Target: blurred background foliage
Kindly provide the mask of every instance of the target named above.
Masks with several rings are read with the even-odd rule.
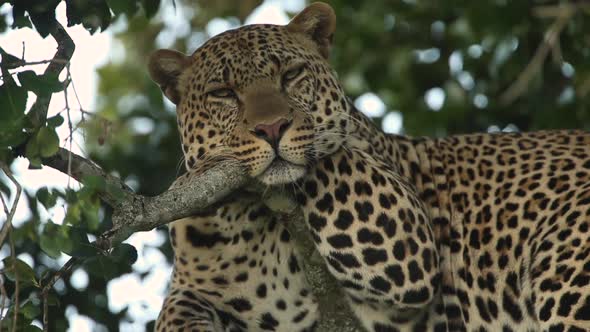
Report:
[[[557,128],[588,128],[590,124],[590,4],[561,1],[396,1],[382,0],[360,1],[333,0],[328,2],[335,8],[338,21],[331,61],[349,96],[379,124],[386,118],[385,129],[410,135],[440,136],[481,131],[512,130],[533,130]],[[252,11],[261,5],[262,1],[177,1],[175,11],[168,2],[165,12],[176,20],[183,17],[191,26],[165,24],[170,20],[147,20],[143,15],[127,19],[127,28],[115,35],[124,51],[120,59],[100,69],[99,112],[111,121],[108,144],[96,149],[89,140],[93,156],[103,166],[118,170],[122,174],[136,174],[141,188],[147,193],[159,193],[175,175],[154,174],[153,169],[180,170],[174,116],[169,104],[165,104],[157,87],[149,81],[145,68],[148,54],[156,48],[173,48],[189,54],[209,37],[212,25],[232,28],[241,25]],[[299,9],[304,6],[302,0],[291,6],[275,1],[284,7]],[[154,129],[138,134],[136,128],[145,125]],[[552,32],[559,36],[550,41]]]
[[[338,23],[331,59],[345,89],[358,107],[369,115],[388,132],[439,137],[454,134],[487,131],[523,131],[558,128],[590,129],[590,6],[581,1],[534,1],[514,0],[448,1],[328,0],[337,13]],[[98,0],[92,1],[66,0],[70,24],[82,23],[90,32],[108,29],[114,36],[112,60],[100,69],[96,116],[87,117],[83,125],[87,155],[108,171],[116,173],[141,194],[154,195],[163,191],[183,170],[174,110],[147,76],[146,63],[149,53],[158,48],[171,48],[190,53],[215,33],[244,24],[253,12],[264,6],[275,6],[291,17],[306,5],[303,0],[161,0]],[[126,310],[111,312],[105,290],[109,280],[133,271],[142,279],[151,273],[129,268],[130,260],[112,262],[114,267],[105,273],[108,262],[89,262],[80,268],[88,272],[89,284],[84,290],[73,287],[67,274],[53,293],[58,304],[50,307],[50,331],[67,330],[66,310],[73,308],[80,314],[91,317],[97,330],[118,331],[122,325],[135,332],[137,325],[124,325],[137,319]],[[51,226],[39,224],[38,202],[46,203],[51,193],[36,195],[27,193],[32,216],[14,234],[17,252],[25,252],[32,256],[37,276],[58,269],[59,265],[47,255],[50,245],[40,246],[39,228],[49,233]],[[11,4],[13,10],[3,13],[14,17],[12,28],[0,18],[0,31],[33,25],[43,36],[47,15],[60,1],[0,0]],[[98,227],[84,229],[89,234],[98,234],[109,226],[109,210],[88,203],[82,209],[98,215]],[[39,311],[23,309],[24,321],[40,321]],[[170,262],[171,253],[168,242],[154,248],[164,253]],[[6,283],[9,294],[15,288],[8,277]],[[39,301],[31,297],[32,307],[38,307]],[[35,292],[24,290],[24,297]]]

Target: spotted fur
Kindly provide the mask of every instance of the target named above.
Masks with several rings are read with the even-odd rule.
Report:
[[[312,331],[317,321],[317,305],[305,281],[298,254],[294,251],[290,234],[265,205],[258,202],[253,198],[236,198],[215,211],[176,221],[169,229],[175,256],[172,286],[156,325],[156,331]],[[175,182],[175,187],[180,186],[193,175],[187,174]]]
[[[356,109],[345,96],[327,60],[336,21],[331,7],[317,2],[308,7],[286,26],[252,25],[226,32],[211,39],[189,57],[168,49],[156,52],[150,63],[150,74],[176,106],[188,173],[179,182],[188,181],[216,162],[229,161],[243,165],[251,177],[269,186],[280,186],[294,194],[317,249],[345,291],[351,307],[367,331],[590,331],[590,134],[578,131],[553,131],[511,134],[477,134],[436,139],[420,139],[384,134]],[[158,320],[157,330],[242,331],[250,330],[300,331],[313,329],[318,318],[316,305],[300,268],[298,256],[288,233],[265,203],[244,194],[210,214],[179,220],[170,226],[175,255],[175,268],[171,289]],[[259,296],[263,284],[265,297]]]

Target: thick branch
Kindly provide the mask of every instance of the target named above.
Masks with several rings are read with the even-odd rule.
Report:
[[[44,164],[71,176],[81,182],[86,176],[98,176],[104,178],[107,188],[117,188],[117,191],[109,190],[99,193],[102,200],[114,208],[113,220],[114,228],[104,236],[100,247],[107,249],[125,240],[132,234],[139,231],[147,231],[175,220],[190,216],[207,209],[247,183],[248,179],[242,168],[234,163],[218,165],[204,173],[200,181],[190,181],[187,185],[168,190],[157,196],[148,197],[135,194],[127,185],[118,178],[107,173],[91,161],[64,148],[60,148],[57,154],[43,160]],[[68,160],[71,164],[68,169]],[[123,195],[119,195],[122,191]]]
[[[148,197],[135,194],[116,177],[109,175],[92,162],[78,155],[71,153],[71,176],[78,180],[90,175],[102,176],[109,185],[120,188],[125,191],[125,197],[121,200],[117,201],[106,193],[101,194],[106,203],[114,207],[113,222],[114,228],[104,234],[96,243],[101,249],[108,249],[122,242],[132,234],[139,231],[147,231],[175,220],[193,215],[206,210],[221,202],[225,197],[236,191],[250,181],[242,168],[234,163],[222,163],[200,175],[198,180],[189,181],[186,185],[168,190],[156,197]],[[323,260],[315,250],[315,246],[303,222],[300,210],[293,213],[281,216],[296,241],[296,245],[303,259],[303,265],[307,278],[318,301],[321,313],[320,330],[330,332],[348,332],[363,330],[348,306],[343,293],[338,283],[328,271]],[[70,152],[61,148],[57,155],[43,161],[46,165],[68,174],[67,162]],[[71,267],[78,261],[73,258],[67,265]],[[45,289],[49,289],[53,283],[50,279]]]
[[[113,246],[123,241],[132,234],[139,231],[147,231],[175,220],[187,217],[206,210],[210,208],[224,198],[244,185],[249,181],[242,167],[235,164],[221,164],[203,173],[198,181],[191,181],[184,186],[168,190],[154,197],[148,197],[137,195],[132,195],[117,208],[113,215],[114,228],[104,238],[109,242],[101,246]]]
[[[283,215],[281,219],[295,240],[297,249],[303,260],[303,269],[310,284],[313,292],[318,301],[318,305],[321,313],[321,318],[317,330],[327,332],[345,332],[364,331],[349,306],[344,293],[338,282],[329,271],[323,259],[315,249],[315,245],[306,226],[305,226],[302,213],[297,209],[295,213]]]
[[[75,48],[75,44],[63,27],[56,19],[50,32],[50,33],[57,43],[57,51],[43,74],[50,74],[50,73],[58,75],[69,63],[74,52]],[[46,120],[48,108],[51,98],[51,93],[47,94],[42,94],[38,95],[36,100],[30,109],[31,120],[35,126],[42,126]]]
[[[117,188],[122,191],[125,198],[129,198],[127,196],[132,195],[132,189],[118,178],[107,173],[97,165],[91,161],[64,148],[60,148],[56,154],[48,158],[43,159],[44,164],[61,172],[72,177],[79,182],[82,182],[85,177],[92,176],[97,176],[105,179],[107,185],[113,188]],[[100,194],[103,201],[111,206],[116,207],[121,203],[118,197],[109,192],[104,192]]]

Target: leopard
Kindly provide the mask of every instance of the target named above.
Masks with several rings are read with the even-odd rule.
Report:
[[[428,138],[384,133],[348,99],[329,61],[336,25],[335,11],[327,4],[319,2],[307,6],[286,25],[258,24],[243,26],[212,37],[191,55],[168,49],[157,50],[149,59],[149,74],[175,106],[187,173],[178,180],[179,185],[198,179],[203,170],[223,162],[239,164],[251,179],[268,188],[277,188],[300,209],[307,232],[330,274],[337,280],[352,311],[366,331],[382,332],[405,331],[590,331],[590,134],[580,130],[548,130],[524,133],[477,133]],[[300,264],[301,258],[283,220],[274,217],[274,204],[244,192],[214,211],[173,222],[169,227],[176,260],[170,289],[157,322],[157,331],[300,331],[317,329],[318,305]]]
[[[233,196],[219,208],[176,221],[170,228],[171,243],[175,253],[172,286],[156,324],[156,331],[313,331],[318,320],[317,302],[305,280],[298,253],[294,249],[291,236],[280,219],[265,205],[251,195],[239,195],[247,198]],[[194,177],[196,173],[186,173],[174,182],[172,188],[179,188]]]

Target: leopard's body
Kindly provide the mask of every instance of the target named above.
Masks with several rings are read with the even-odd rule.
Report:
[[[157,331],[246,331],[257,330],[312,331],[317,320],[317,304],[305,282],[297,254],[293,249],[291,236],[282,224],[265,205],[254,199],[234,199],[215,211],[201,215],[176,221],[171,228],[171,240],[175,253],[174,269],[171,293],[167,298],[157,324]],[[193,174],[187,174],[175,183],[179,186]]]
[[[247,26],[215,36],[190,57],[166,50],[155,54],[150,65],[151,75],[176,105],[188,173],[176,183],[188,181],[215,162],[232,161],[244,166],[249,175],[265,184],[292,189],[318,251],[346,293],[353,310],[367,331],[589,331],[590,321],[590,134],[576,130],[511,134],[477,134],[437,139],[415,139],[383,133],[349,103],[326,60],[335,23],[332,9],[323,4],[311,5],[286,26],[262,25]],[[288,232],[263,203],[246,195],[240,196],[210,214],[181,220],[170,225],[175,254],[175,268],[171,289],[157,324],[157,331],[195,330],[200,331],[312,331],[318,320],[317,305],[300,267],[299,258]]]

